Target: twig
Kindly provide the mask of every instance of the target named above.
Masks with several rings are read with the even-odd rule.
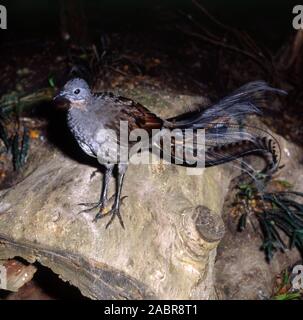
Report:
[[[127,76],[129,75],[124,72],[111,66],[107,66],[107,68],[111,69],[111,70],[116,72],[126,77],[129,77]]]
[[[272,56],[267,52],[269,57],[269,61],[266,57],[262,49],[258,47],[252,38],[248,34],[244,32],[240,32],[236,29],[225,24],[220,21],[212,15],[196,0],[192,0],[192,3],[205,15],[215,24],[224,30],[228,33],[232,34],[241,44],[246,46],[247,50],[242,49],[237,47],[233,45],[226,44],[215,35],[206,30],[203,26],[196,21],[190,16],[187,17],[197,26],[203,31],[204,35],[193,32],[188,34],[199,38],[210,43],[221,47],[238,53],[244,55],[256,63],[267,73],[274,71],[272,60],[273,61]],[[266,61],[264,62],[258,58],[260,57]],[[268,64],[269,62],[270,66],[269,68]],[[253,52],[254,54],[250,53]]]
[[[267,73],[269,72],[268,68],[254,55],[250,53],[235,46],[226,43],[222,41],[219,41],[211,39],[210,38],[199,33],[185,31],[179,28],[177,28],[181,31],[190,36],[193,36],[201,39],[212,44],[238,53],[247,57],[256,63]]]
[[[193,4],[197,6],[210,20],[222,28],[227,30],[233,33],[234,33],[234,29],[233,28],[226,25],[221,22],[212,15],[199,3],[195,0],[192,0]]]

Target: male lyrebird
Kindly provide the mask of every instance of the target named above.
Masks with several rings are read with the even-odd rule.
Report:
[[[82,79],[75,78],[67,82],[61,91],[54,100],[63,99],[68,102],[68,126],[83,151],[90,156],[97,158],[98,162],[106,168],[100,200],[90,209],[99,208],[95,221],[105,215],[103,212],[108,200],[107,194],[110,180],[114,168],[117,167],[117,188],[113,207],[108,213],[112,215],[107,227],[116,215],[124,226],[120,214],[121,190],[128,163],[124,161],[115,163],[114,159],[119,159],[119,153],[126,144],[119,139],[120,125],[121,121],[127,122],[129,132],[136,129],[143,129],[148,133],[149,139],[158,131],[179,129],[182,133],[190,129],[197,133],[199,129],[204,129],[205,137],[205,166],[209,167],[231,161],[249,154],[257,154],[263,156],[267,163],[264,173],[271,174],[278,168],[278,159],[275,149],[275,141],[263,131],[239,125],[239,121],[249,114],[260,113],[257,105],[263,93],[269,91],[279,93],[285,93],[284,91],[270,87],[264,81],[257,81],[246,84],[227,97],[203,110],[199,109],[168,119],[163,119],[150,111],[140,104],[129,99],[109,93],[93,93],[86,82]],[[174,141],[171,141],[170,149],[172,160],[179,158]],[[185,143],[181,149],[181,154],[188,151]],[[160,142],[157,147],[163,152],[163,146]],[[195,145],[191,148],[196,151],[199,145]],[[187,165],[184,161],[181,165]]]

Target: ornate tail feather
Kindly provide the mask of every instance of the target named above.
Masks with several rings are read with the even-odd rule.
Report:
[[[266,160],[267,165],[263,172],[270,175],[278,168],[280,159],[280,149],[279,144],[276,139],[267,132],[259,128],[255,128],[247,126],[243,126],[239,124],[246,115],[260,113],[258,104],[263,100],[265,92],[272,92],[282,94],[287,94],[285,91],[271,87],[265,81],[253,81],[241,87],[230,95],[222,99],[217,103],[203,110],[199,109],[166,120],[163,126],[169,129],[177,129],[183,132],[189,129],[205,129],[205,144],[204,148],[205,154],[205,167],[213,166],[232,161],[247,155],[254,154],[262,156]],[[176,156],[178,148],[173,143],[171,146],[171,153],[172,159],[180,159]],[[181,152],[184,160],[184,154],[188,151],[188,147],[182,147]],[[195,154],[199,146],[197,145],[190,148]],[[162,149],[161,144],[158,148]],[[180,155],[180,149],[178,154]]]
[[[275,172],[278,168],[279,164],[279,157],[276,152],[275,145],[273,140],[267,137],[256,137],[254,141],[250,140],[244,140],[225,144],[212,147],[208,149],[205,154],[205,166],[208,167],[213,166],[232,161],[241,157],[248,155],[259,155],[265,159],[267,165],[262,172],[268,175],[270,175]]]
[[[238,136],[237,137],[234,131],[232,136],[227,134],[224,138],[226,142],[222,143],[222,139],[218,136],[219,140],[215,140],[213,135],[211,140],[206,132],[205,139],[205,144],[197,145],[197,138],[194,133],[193,143],[188,143],[186,139],[182,140],[179,139],[180,144],[173,138],[170,145],[170,150],[163,148],[163,140],[157,146],[161,151],[161,157],[176,164],[191,167],[201,166],[197,162],[198,149],[204,153],[205,157],[205,167],[210,167],[233,161],[247,155],[256,155],[262,157],[266,163],[266,167],[261,172],[265,174],[270,175],[278,169],[280,160],[280,146],[275,138],[268,134],[260,136],[255,136],[248,132],[238,131]]]
[[[173,130],[175,135],[171,140],[167,150],[163,148],[163,141],[156,145],[161,151],[161,156],[166,160],[181,165],[193,167],[198,166],[195,157],[199,154],[198,150],[204,152],[205,158],[205,167],[215,166],[232,161],[247,155],[256,155],[260,156],[265,160],[267,164],[262,173],[270,175],[278,169],[280,160],[280,147],[278,141],[270,134],[263,129],[249,126],[242,127],[235,124],[220,124],[216,123],[209,126],[205,131],[205,141],[200,143],[196,136],[201,133],[194,129],[192,137],[187,141],[185,130]],[[172,133],[168,130],[168,134]]]
[[[253,81],[241,87],[228,96],[222,99],[217,103],[202,110],[200,109],[191,112],[185,113],[175,117],[167,119],[167,127],[183,129],[188,128],[206,128],[210,122],[215,122],[228,123],[243,119],[246,115],[253,114],[261,114],[258,104],[264,99],[264,93],[271,92],[282,94],[287,94],[285,91],[270,87],[265,81]]]
[[[277,140],[268,132],[260,128],[245,125],[244,128],[237,124],[215,124],[213,128],[210,127],[205,130],[205,143],[206,147],[205,158],[205,162],[206,166],[212,166],[231,161],[246,155],[255,154],[263,157],[267,163],[267,167],[263,171],[270,174],[277,170],[280,160],[281,155],[280,146]]]

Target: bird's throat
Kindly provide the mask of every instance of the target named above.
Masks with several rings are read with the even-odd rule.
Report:
[[[82,100],[75,100],[70,102],[70,108],[73,109],[79,109],[85,111],[83,110],[87,110],[87,103],[84,99]]]

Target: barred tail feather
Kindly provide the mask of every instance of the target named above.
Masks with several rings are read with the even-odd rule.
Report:
[[[229,162],[237,159],[247,155],[258,155],[262,157],[266,162],[266,166],[261,172],[270,176],[278,169],[280,160],[280,151],[278,154],[276,149],[280,149],[279,145],[275,139],[263,136],[264,137],[257,137],[253,140],[242,140],[235,142],[228,143],[208,148],[205,155],[205,166],[208,167],[217,165]]]

